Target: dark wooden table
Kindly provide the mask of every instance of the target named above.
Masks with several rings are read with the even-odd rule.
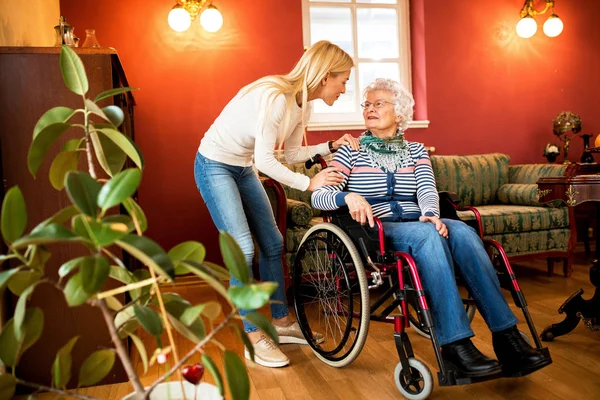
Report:
[[[597,288],[591,299],[587,300],[583,299],[583,289],[579,290],[570,296],[559,308],[558,313],[567,315],[561,323],[551,325],[545,328],[541,335],[542,340],[551,342],[555,337],[567,334],[577,326],[581,319],[590,330],[600,330],[600,324],[600,280],[600,175],[595,174],[591,175],[583,175],[541,178],[537,181],[541,203],[559,200],[564,201],[569,207],[573,208],[584,202],[596,202],[596,240],[595,259],[590,269],[590,281]]]

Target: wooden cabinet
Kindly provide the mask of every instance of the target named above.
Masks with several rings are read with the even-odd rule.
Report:
[[[81,131],[74,128],[66,133],[52,149],[35,178],[29,172],[27,166],[27,154],[36,122],[50,108],[58,106],[82,108],[82,98],[67,89],[63,81],[59,63],[60,48],[40,48],[0,47],[0,134],[2,193],[17,184],[23,192],[27,205],[28,230],[70,203],[64,190],[59,192],[52,188],[47,175],[53,155],[57,154],[61,143],[75,137],[81,137]],[[87,356],[96,350],[112,346],[108,332],[100,312],[96,309],[85,305],[74,308],[68,307],[62,293],[49,284],[38,285],[29,305],[42,308],[45,315],[44,330],[41,339],[25,353],[17,369],[17,376],[26,380],[49,385],[51,366],[58,349],[74,336],[81,336],[73,351],[73,379],[70,386],[76,385],[79,368]],[[116,51],[112,49],[75,49],[83,61],[89,80],[89,91],[87,97],[93,98],[102,91],[116,87],[128,85]],[[46,267],[46,274],[54,279],[58,277],[57,272],[62,262],[87,253],[80,245],[58,245],[50,248],[53,254]],[[134,100],[130,93],[101,101],[101,106],[116,104],[124,109],[126,118],[121,130],[133,139],[133,112]],[[120,362],[116,362],[112,372],[105,382],[109,383],[127,381],[126,376]],[[5,294],[5,312],[9,314],[14,307],[15,299]]]

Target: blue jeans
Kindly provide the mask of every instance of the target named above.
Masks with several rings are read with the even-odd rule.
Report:
[[[283,270],[281,259],[283,244],[283,238],[277,227],[271,206],[265,191],[252,167],[245,167],[233,166],[211,160],[197,153],[194,168],[194,173],[197,186],[203,198],[216,227],[221,231],[227,231],[237,242],[243,253],[252,277],[252,262],[254,251],[253,234],[260,248],[260,273],[262,281],[270,281],[278,283],[278,287],[271,297],[274,302],[270,304],[273,318],[282,318],[289,314],[285,296]],[[246,332],[253,332],[259,330],[254,325],[244,320],[244,328]],[[239,314],[243,316],[255,310],[239,310]],[[232,275],[230,285],[241,285]]]
[[[390,239],[394,250],[410,253],[415,260],[431,311],[435,330],[440,346],[465,338],[474,336],[464,309],[456,283],[454,266],[474,299],[478,309],[492,332],[499,331],[516,325],[517,319],[510,309],[502,293],[495,271],[479,237],[473,228],[460,221],[447,219],[441,219],[448,228],[449,236],[446,240],[436,230],[434,224],[427,222],[383,222],[385,236]]]

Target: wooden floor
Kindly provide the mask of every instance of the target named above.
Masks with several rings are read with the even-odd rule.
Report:
[[[365,347],[356,361],[343,369],[335,369],[320,362],[307,347],[296,345],[283,345],[282,349],[291,358],[291,366],[279,369],[270,369],[248,363],[248,368],[251,380],[251,399],[259,400],[294,399],[374,399],[381,400],[402,398],[394,383],[393,372],[398,360],[393,339],[393,325],[372,322]],[[600,399],[600,331],[592,332],[580,324],[574,331],[547,344],[554,361],[552,365],[526,377],[517,379],[503,379],[466,386],[442,387],[437,386],[437,365],[430,341],[412,333],[411,340],[417,358],[425,362],[434,374],[435,387],[430,399]],[[526,263],[514,265],[521,287],[526,296],[538,333],[547,325],[563,320],[557,310],[567,296],[582,287],[585,291],[584,298],[590,298],[594,288],[588,281],[588,258],[581,254],[577,258],[572,277],[567,278],[557,275],[550,278],[545,275],[545,261]],[[79,393],[103,399],[119,399],[131,391],[129,384],[118,384],[85,389],[81,389]],[[477,315],[473,323],[476,334],[474,341],[478,348],[487,355],[493,356],[490,333],[481,318]],[[217,297],[205,289],[187,286],[175,289],[193,304]],[[231,329],[219,334],[220,341],[228,348],[234,350],[243,358],[243,347]],[[213,345],[206,350],[218,364],[222,364],[221,352]],[[143,379],[143,384],[148,385],[158,376],[159,370],[155,366]],[[178,340],[181,353],[192,347],[185,339]],[[520,319],[519,328],[528,332],[521,313],[515,308],[515,312]],[[150,337],[140,332],[145,342],[153,349],[154,343]],[[39,399],[58,399],[57,395],[46,394],[35,396]],[[141,371],[141,363],[136,359],[137,366]]]

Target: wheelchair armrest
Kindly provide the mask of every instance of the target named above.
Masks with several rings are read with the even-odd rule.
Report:
[[[364,258],[372,254],[380,254],[382,257],[385,253],[383,229],[381,222],[378,218],[375,218],[375,227],[371,228],[368,224],[363,225],[353,219],[349,213],[348,207],[345,206],[333,211],[328,212],[329,221],[338,226],[352,238],[354,242],[358,243],[359,251]]]
[[[439,192],[440,202],[440,213],[442,218],[461,220],[458,216],[457,211],[469,211],[473,213],[475,217],[475,224],[471,225],[477,232],[482,239],[483,237],[483,228],[480,214],[476,207],[470,206],[460,206],[460,199],[456,193],[443,191]]]

